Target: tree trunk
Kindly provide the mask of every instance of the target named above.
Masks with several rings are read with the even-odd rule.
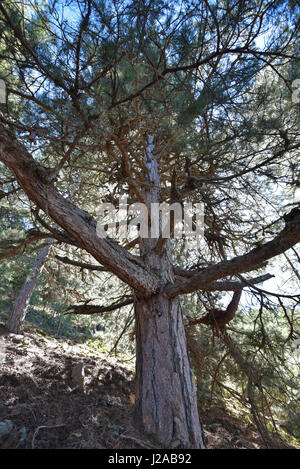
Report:
[[[147,267],[158,274],[161,282],[160,292],[147,298],[136,292],[134,296],[136,328],[136,400],[135,415],[137,420],[145,431],[153,437],[165,448],[204,448],[201,428],[198,414],[196,388],[187,352],[187,346],[179,297],[169,299],[163,292],[166,284],[174,282],[174,273],[171,256],[170,240],[161,238],[140,238],[140,253]],[[152,153],[152,144],[153,138],[149,137],[145,164],[148,168],[149,180],[145,179],[148,187],[142,192],[150,212],[153,204],[159,202],[159,189],[160,184],[158,167],[156,158]],[[160,234],[162,237],[162,228],[160,220]]]
[[[25,319],[28,308],[32,294],[42,270],[47,256],[50,249],[51,240],[46,240],[49,244],[42,249],[37,256],[36,260],[32,268],[28,274],[26,279],[20,290],[12,313],[5,326],[10,332],[17,334],[21,333],[23,324]]]
[[[135,414],[145,431],[155,438],[165,448],[204,448],[201,428],[198,415],[196,389],[187,352],[187,347],[180,303],[178,297],[171,300],[162,294],[158,294],[149,299],[135,299],[136,333],[136,403]]]

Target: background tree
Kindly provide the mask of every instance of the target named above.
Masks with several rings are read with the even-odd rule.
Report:
[[[300,215],[297,207],[289,212],[292,202],[285,189],[295,183],[297,167],[295,156],[300,144],[297,133],[298,109],[291,101],[291,84],[296,72],[297,55],[298,10],[293,2],[186,2],[172,5],[159,1],[108,2],[87,0],[74,2],[29,2],[26,13],[16,3],[0,3],[3,51],[1,59],[12,64],[12,74],[7,78],[8,104],[2,115],[0,139],[0,159],[9,169],[35,208],[32,212],[36,222],[35,239],[49,237],[79,250],[84,250],[99,263],[98,267],[115,275],[125,284],[125,295],[130,294],[135,306],[137,370],[136,414],[145,429],[167,447],[203,447],[197,411],[196,394],[187,352],[182,313],[179,296],[197,291],[207,299],[207,292],[231,291],[247,287],[263,296],[267,293],[254,285],[270,277],[258,270],[266,267],[265,262],[293,247],[300,239]],[[128,194],[130,202],[205,202],[205,236],[200,250],[187,249],[179,266],[180,243],[161,239],[125,239],[119,244],[110,239],[99,239],[96,234],[96,208],[99,204],[99,191],[102,201],[115,202],[119,195]],[[289,294],[291,308],[300,298]],[[292,324],[292,318],[285,309],[288,322]],[[114,303],[115,310],[124,304]],[[245,278],[246,272],[255,272]]]
[[[50,249],[51,240],[49,238],[48,244],[44,246],[38,254],[32,268],[29,272],[20,290],[15,304],[11,315],[5,325],[7,329],[11,332],[18,334],[22,331],[22,327],[25,319],[28,308],[33,291],[36,285],[41,273],[48,254]]]

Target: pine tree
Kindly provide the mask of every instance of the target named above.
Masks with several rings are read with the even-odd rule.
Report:
[[[158,0],[123,2],[112,2],[86,0],[77,5],[66,1],[64,9],[51,0],[47,6],[40,2],[32,3],[30,22],[16,4],[0,4],[2,31],[9,31],[6,53],[1,58],[13,62],[13,76],[8,80],[9,99],[19,98],[19,113],[3,112],[3,124],[0,130],[0,160],[9,168],[25,194],[44,215],[37,214],[36,220],[53,239],[85,250],[106,270],[114,274],[128,286],[135,307],[137,372],[136,417],[146,431],[154,436],[165,447],[204,447],[197,409],[196,389],[187,351],[180,296],[197,291],[234,291],[267,279],[271,274],[243,276],[249,272],[258,271],[265,262],[294,246],[300,239],[300,211],[296,207],[286,215],[285,194],[278,195],[278,184],[291,182],[295,155],[300,145],[297,131],[298,109],[290,99],[291,69],[297,61],[297,10],[293,2],[186,2],[172,5]],[[178,242],[161,237],[129,239],[121,245],[109,238],[101,239],[96,234],[96,208],[99,204],[99,188],[104,202],[115,203],[119,196],[126,194],[131,202],[150,204],[162,202],[203,202],[205,206],[203,247],[198,252],[193,248],[186,254],[185,269],[177,268],[171,252],[178,252]],[[286,92],[275,98],[269,89],[271,79],[275,87],[281,79]],[[274,197],[278,197],[277,206],[273,206]],[[238,278],[232,285],[232,275]]]

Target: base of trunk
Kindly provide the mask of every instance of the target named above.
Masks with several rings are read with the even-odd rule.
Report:
[[[202,433],[198,415],[196,389],[187,352],[187,347],[179,298],[170,299],[160,294],[148,299],[135,299],[137,357],[136,374],[136,404],[135,415],[145,431],[153,437],[165,448],[204,448]]]
[[[11,316],[6,323],[5,326],[8,331],[15,334],[20,334],[24,331],[22,327],[25,319],[26,314],[26,310],[22,311],[16,310],[15,312],[14,310]]]

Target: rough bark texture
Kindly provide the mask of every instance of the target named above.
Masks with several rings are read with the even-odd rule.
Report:
[[[8,330],[13,333],[17,334],[21,333],[23,324],[25,319],[28,308],[32,294],[43,268],[46,259],[50,249],[50,244],[49,244],[40,251],[32,268],[28,274],[26,279],[19,292],[14,308],[10,317],[5,325]],[[48,244],[50,241],[48,239]]]
[[[180,303],[178,298],[171,300],[159,293],[150,299],[136,299],[135,304],[136,326],[137,377],[136,388],[136,416],[146,431],[157,439],[164,447],[173,448],[204,448],[201,429],[198,415],[196,389],[187,352],[187,347]]]
[[[164,286],[174,282],[174,273],[171,260],[170,243],[167,239],[159,253],[156,248],[158,243],[157,239],[142,239],[140,243],[141,254],[147,266],[156,272],[160,272],[162,281],[161,291],[149,298],[134,294],[136,329],[136,404],[135,415],[145,431],[157,439],[162,446],[169,448],[204,448],[201,428],[198,414],[196,388],[187,351],[187,345],[179,296],[171,299],[164,294]]]

